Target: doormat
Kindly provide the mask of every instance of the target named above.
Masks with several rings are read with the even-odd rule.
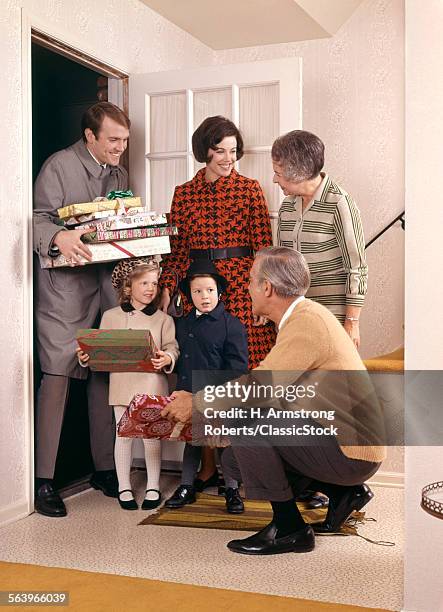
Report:
[[[272,520],[272,510],[268,501],[244,500],[245,512],[240,515],[227,514],[224,496],[210,495],[203,493],[198,495],[195,503],[186,505],[179,509],[169,509],[162,507],[157,512],[146,517],[139,525],[152,525],[231,530],[255,532],[260,530]],[[371,519],[365,519],[365,512],[354,512],[343,526],[338,534],[318,534],[323,535],[357,535],[357,525]],[[327,508],[313,509],[307,508],[305,503],[299,502],[298,507],[304,519],[308,523],[322,522],[326,517]]]

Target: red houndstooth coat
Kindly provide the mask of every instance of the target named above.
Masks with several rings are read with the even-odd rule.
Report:
[[[171,291],[175,288],[175,271],[181,280],[185,275],[190,263],[189,253],[191,249],[200,249],[250,246],[254,252],[272,244],[271,225],[267,206],[263,193],[258,181],[242,176],[233,169],[228,177],[222,177],[211,183],[205,180],[205,171],[203,167],[190,182],[176,187],[171,208],[171,223],[177,225],[179,232],[178,236],[171,236],[171,254],[166,257],[163,265],[162,284]],[[254,327],[250,296],[248,292],[249,273],[253,262],[253,257],[242,257],[214,261],[217,269],[229,282],[227,293],[223,298],[227,311],[236,316],[245,324],[248,336],[249,367],[253,368],[267,355],[275,341],[275,328],[271,322],[264,326]]]

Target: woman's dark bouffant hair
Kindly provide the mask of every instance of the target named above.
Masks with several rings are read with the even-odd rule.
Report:
[[[201,163],[205,163],[210,162],[211,158],[208,154],[209,149],[216,149],[218,144],[226,137],[235,136],[237,145],[236,159],[239,160],[243,155],[244,144],[240,132],[233,122],[226,118],[221,116],[213,116],[205,119],[196,130],[192,137],[192,147],[194,156],[197,161]]]

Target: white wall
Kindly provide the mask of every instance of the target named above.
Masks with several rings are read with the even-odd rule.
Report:
[[[427,0],[425,7],[415,0],[406,0],[406,195],[406,203],[410,229],[407,234],[406,248],[407,260],[406,307],[406,366],[412,370],[438,370],[434,375],[443,376],[443,325],[441,311],[443,292],[441,265],[442,259],[442,242],[440,234],[443,223],[443,212],[441,199],[438,195],[441,181],[443,161],[443,120],[441,106],[443,95],[443,46],[441,34],[443,26],[443,2],[439,0]],[[417,612],[443,612],[443,539],[442,535],[443,521],[426,514],[419,506],[422,486],[443,480],[443,438],[440,447],[416,447],[406,449],[406,528],[407,538],[405,554],[405,610]],[[407,404],[406,409],[410,412],[414,407]]]
[[[372,237],[404,209],[404,15],[403,0],[365,0],[333,38],[313,41],[230,50],[216,53],[216,63],[231,63],[294,56],[303,57],[303,128],[318,134],[324,140],[326,147],[326,169],[356,200],[362,213],[366,240]],[[367,251],[370,267],[368,299],[362,317],[362,355],[367,357],[383,354],[403,344],[404,238],[403,232],[397,228]]]
[[[2,59],[2,94],[0,98],[0,115],[2,119],[2,147],[0,155],[0,221],[2,264],[0,268],[0,284],[3,296],[0,329],[2,353],[0,397],[0,523],[18,511],[26,512],[25,451],[25,406],[23,345],[24,341],[24,319],[22,307],[25,282],[22,263],[23,235],[22,200],[23,190],[22,163],[22,139],[21,36],[21,6],[48,26],[49,32],[93,55],[103,61],[129,73],[176,69],[180,67],[212,63],[212,52],[208,48],[136,0],[7,0],[0,4],[0,55]]]

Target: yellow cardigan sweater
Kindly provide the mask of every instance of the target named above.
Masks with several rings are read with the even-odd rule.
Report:
[[[318,303],[305,299],[297,305],[278,333],[276,343],[267,356],[255,370],[281,371],[286,370],[303,372],[317,370],[338,372],[343,371],[362,371],[362,375],[357,375],[357,380],[366,385],[369,382],[365,374],[365,367],[352,341],[342,326],[328,309]],[[382,461],[386,455],[386,450],[384,446],[372,446],[365,444],[355,446],[343,445],[339,442],[343,453],[350,458],[376,462]],[[374,396],[370,397],[376,411],[380,411],[378,404],[374,404]],[[311,408],[316,410],[315,400],[311,400]],[[302,382],[309,385],[309,377]],[[381,418],[381,412],[375,418]],[[381,423],[377,423],[376,428],[380,427]]]

